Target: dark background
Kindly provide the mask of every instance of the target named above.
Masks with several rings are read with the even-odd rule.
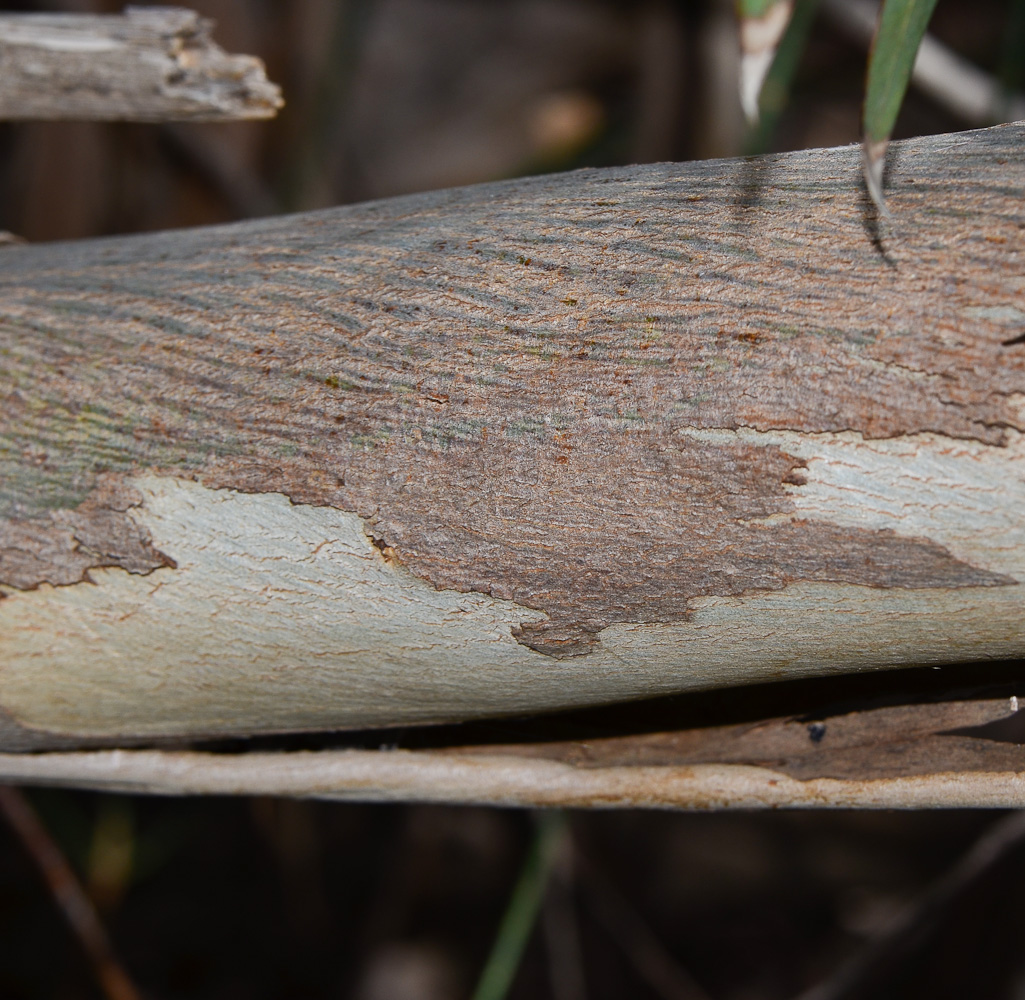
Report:
[[[735,95],[735,31],[729,5],[696,0],[621,3],[587,0],[199,0],[192,6],[219,22],[215,37],[227,50],[261,55],[288,102],[275,122],[221,125],[25,124],[0,126],[0,226],[34,242],[211,223],[576,166],[734,155],[750,147]],[[536,828],[531,813],[509,810],[425,806],[368,806],[258,799],[153,799],[36,790],[29,796],[100,906],[122,963],[151,998],[464,998],[472,992]],[[569,815],[575,864],[565,866],[512,987],[511,997],[701,997],[652,987],[652,962],[684,969],[712,1000],[768,1000],[790,997],[831,974],[958,860],[997,813],[653,814],[624,812]],[[1025,852],[1019,852],[972,885],[888,969],[884,980],[858,996],[1025,998],[1022,898],[1025,887]],[[0,823],[0,998],[98,998],[88,964],[19,843]],[[856,142],[866,49],[820,16],[801,61],[791,102],[766,145],[774,150]],[[943,0],[933,23],[936,34],[982,67],[1006,71],[1008,6],[988,0]],[[898,136],[953,130],[967,125],[913,92],[900,118]],[[586,994],[574,993],[553,969],[553,935],[560,936],[585,980]],[[7,4],[10,10],[116,11],[117,3]]]

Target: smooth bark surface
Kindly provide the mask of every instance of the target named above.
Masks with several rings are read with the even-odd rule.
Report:
[[[216,121],[273,117],[283,104],[279,88],[266,79],[263,62],[249,55],[229,55],[209,38],[213,24],[189,10],[169,7],[127,9],[123,15],[5,14],[0,17],[0,120],[168,121],[173,120]]]
[[[3,746],[18,749],[429,722],[559,708],[785,677],[1023,655],[1020,582],[1025,572],[1025,348],[1022,125],[898,144],[887,199],[899,222],[878,237],[858,186],[857,149],[821,150],[748,160],[581,171],[206,230],[1,251],[0,310],[0,698]],[[543,786],[566,761],[521,762]]]

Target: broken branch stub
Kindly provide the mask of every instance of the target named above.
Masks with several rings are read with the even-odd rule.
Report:
[[[0,15],[0,120],[170,121],[175,120],[212,121],[272,118],[283,103],[278,86],[267,80],[262,61],[249,55],[229,55],[209,38],[213,24],[190,10],[175,8],[127,8],[123,15],[12,14]]]

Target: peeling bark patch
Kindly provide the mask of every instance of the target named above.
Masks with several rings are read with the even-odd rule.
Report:
[[[768,436],[717,432],[716,441],[697,440],[687,434],[611,431],[598,425],[576,434],[493,435],[484,441],[434,449],[401,442],[354,457],[341,487],[336,476],[296,474],[295,467],[254,469],[226,460],[203,476],[206,486],[287,493],[295,501],[352,511],[365,518],[365,538],[386,565],[396,564],[438,590],[483,594],[543,613],[544,617],[515,624],[510,634],[523,646],[559,660],[593,653],[609,625],[689,622],[694,599],[779,590],[800,582],[833,582],[880,588],[925,589],[1003,586],[1015,583],[1013,576],[963,562],[932,537],[934,526],[911,538],[886,527],[860,526],[869,512],[856,511],[834,524],[828,508],[805,515],[803,493],[817,488],[808,484],[808,458],[791,455]],[[1,581],[20,587],[78,582],[103,565],[143,574],[174,562],[151,545],[146,527],[126,513],[142,497],[110,476],[78,509],[8,528]]]
[[[281,494],[248,495],[208,489],[189,481],[147,476],[137,484],[144,502],[125,511],[178,566],[143,577],[114,568],[94,569],[95,586],[40,587],[28,592],[13,591],[0,605],[0,703],[22,726],[81,736],[199,734],[329,728],[364,715],[409,715],[427,720],[457,716],[471,677],[488,689],[486,697],[501,701],[538,695],[535,690],[517,691],[516,679],[542,658],[511,640],[511,627],[540,613],[486,596],[437,590],[383,559],[357,515],[329,508],[293,505]]]
[[[547,619],[523,625],[512,634],[522,644],[559,659],[593,652],[604,627],[624,623],[666,623],[689,620],[692,599],[780,589],[799,581],[825,581],[883,588],[954,588],[1009,585],[1014,578],[970,565],[926,537],[905,537],[889,530],[834,524],[801,516],[789,487],[804,479],[806,462],[771,444],[746,443],[730,435],[722,445],[643,432],[617,433],[598,428],[571,436],[539,435],[529,442],[490,435],[486,443],[431,452],[394,446],[373,465],[347,477],[355,510],[376,505],[373,533],[392,549],[403,566],[439,589],[485,593],[545,612]],[[567,440],[571,442],[571,460],[560,462]]]
[[[713,764],[761,766],[804,782],[821,778],[872,780],[954,772],[967,773],[1001,771],[1021,773],[1025,770],[1025,747],[1012,740],[996,746],[985,734],[1013,723],[1006,698],[981,700],[928,702],[891,706],[867,706],[828,719],[828,723],[785,717],[711,727],[569,741],[453,748],[442,752],[453,754],[471,753],[497,757],[519,756],[556,761],[581,769],[659,767],[680,767]]]
[[[144,575],[162,567],[175,568],[175,561],[153,546],[148,531],[129,516],[128,511],[142,503],[142,495],[118,477],[105,475],[89,495],[75,510],[60,510],[32,519],[0,521],[0,583],[22,590],[34,589],[41,584],[69,585],[90,580],[89,571],[105,567],[117,567],[133,574]]]
[[[982,567],[1011,583],[1025,580],[1025,477],[1025,435],[1008,430],[1006,443],[999,448],[929,433],[888,440],[868,440],[857,434],[804,435],[788,431],[758,432],[747,429],[734,432],[687,431],[697,441],[732,444],[738,442],[781,449],[806,461],[805,484],[786,487],[798,517],[849,529],[888,531],[909,539],[925,538],[949,552],[955,559]],[[1025,397],[1018,395],[1012,403],[1025,413]]]
[[[609,622],[599,619],[583,622],[573,622],[567,623],[558,621],[540,622],[528,622],[515,626],[511,633],[516,640],[525,646],[555,658],[584,655],[592,652],[598,640],[598,635]]]

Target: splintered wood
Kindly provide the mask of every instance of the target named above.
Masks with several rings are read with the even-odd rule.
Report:
[[[263,63],[253,56],[228,54],[210,39],[212,23],[185,9],[161,8],[128,8],[123,15],[9,14],[0,16],[0,120],[211,121],[272,118],[283,103],[278,87],[266,79]]]

